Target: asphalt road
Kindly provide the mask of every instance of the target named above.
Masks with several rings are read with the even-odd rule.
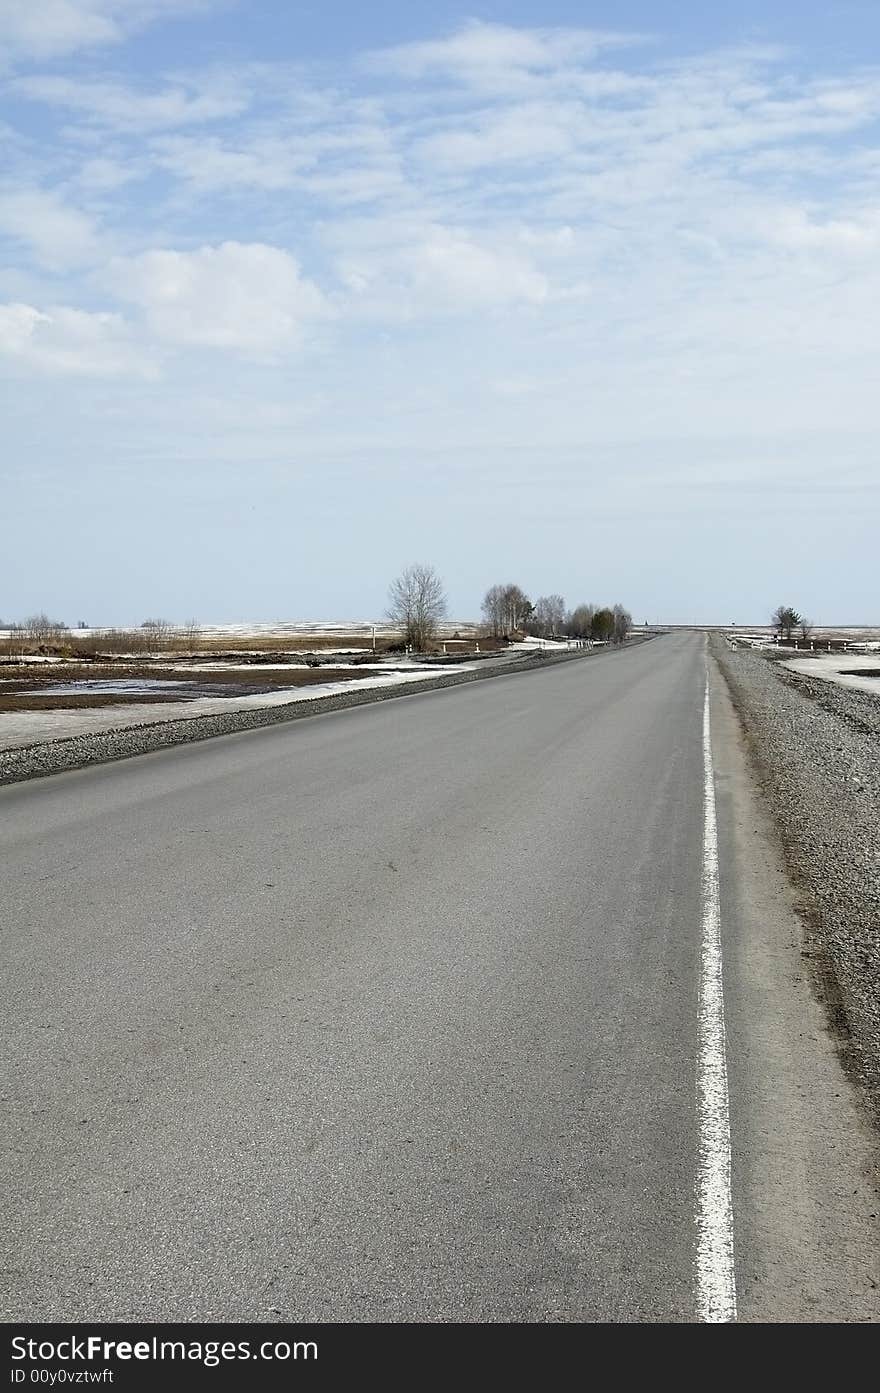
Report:
[[[702,910],[704,638],[679,633],[615,655],[355,709],[0,790],[1,916],[6,987],[4,1068],[3,1311],[8,1319],[693,1320],[695,1316],[698,1004]],[[756,881],[752,819],[732,722],[719,706],[719,826],[729,1025],[737,1281],[742,1319],[874,1319],[871,1240],[852,1186],[864,1186],[869,1139],[802,978],[788,910],[767,880]]]

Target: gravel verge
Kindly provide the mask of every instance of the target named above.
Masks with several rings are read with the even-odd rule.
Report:
[[[719,635],[710,641],[741,719],[757,775],[778,828],[804,926],[803,951],[848,1071],[863,1085],[876,1122],[880,1120],[880,744],[880,694],[876,696],[798,675],[752,650],[731,649]]]
[[[584,650],[528,656],[466,672],[449,673],[414,684],[337,693],[331,696],[284,705],[121,728],[39,743],[0,752],[0,785],[14,783],[92,765],[118,760],[172,746],[296,720],[324,713],[505,675],[539,669],[562,662],[600,660],[614,650],[604,648],[597,652]]]

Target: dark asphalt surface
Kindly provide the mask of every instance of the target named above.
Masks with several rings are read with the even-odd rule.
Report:
[[[1,914],[6,987],[4,1071],[3,1308],[8,1319],[692,1320],[693,1316],[696,1024],[701,904],[703,638],[686,633],[593,660],[296,722],[0,790]]]

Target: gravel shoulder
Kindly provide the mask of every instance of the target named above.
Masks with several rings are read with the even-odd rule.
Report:
[[[733,649],[718,635],[710,643],[741,720],[753,765],[781,838],[787,868],[797,893],[797,909],[804,925],[803,954],[847,1070],[861,1086],[875,1121],[880,1120],[880,848],[876,831],[880,825],[880,697],[794,674],[781,664],[749,650]]]
[[[370,703],[414,695],[414,683],[389,686],[372,686],[353,691],[343,691],[312,700],[274,705],[260,704],[253,709],[224,710],[215,714],[162,721],[152,715],[148,724],[129,725],[123,716],[119,728],[96,731],[0,750],[0,786],[130,757],[173,746],[259,728]],[[604,661],[625,650],[604,648],[597,651],[546,652],[502,662],[490,660],[478,668],[465,671],[455,670],[434,678],[424,678],[417,683],[417,692],[431,691],[475,681],[541,669],[566,661]]]

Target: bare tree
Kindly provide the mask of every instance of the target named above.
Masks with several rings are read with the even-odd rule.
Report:
[[[514,631],[524,628],[532,614],[534,608],[525,592],[517,585],[510,583],[494,585],[487,591],[482,603],[482,611],[486,628],[493,637],[509,636]]]
[[[424,564],[415,564],[408,567],[392,583],[389,589],[388,617],[402,628],[406,643],[421,653],[427,649],[436,632],[437,626],[447,611],[447,600],[441,579],[432,567]]]
[[[33,644],[40,644],[59,643],[66,635],[66,627],[62,621],[51,619],[45,612],[34,614],[24,619],[20,627],[28,641]]]
[[[799,630],[801,638],[805,643],[809,641],[814,631],[814,622],[805,616],[801,616],[799,622]]]
[[[491,637],[500,637],[505,633],[504,622],[504,586],[495,584],[486,593],[481,605],[485,629]]]
[[[524,630],[534,612],[534,606],[525,592],[518,585],[512,584],[505,587],[504,597],[507,631]]]
[[[68,649],[71,641],[71,635],[63,621],[50,618],[45,612],[29,615],[18,625],[13,626],[7,648],[10,653],[17,647],[20,655],[37,650],[59,651]]]
[[[198,620],[194,618],[190,618],[185,621],[180,632],[185,645],[188,649],[193,650],[197,648],[199,644],[200,634],[200,626]]]
[[[169,621],[161,618],[147,618],[140,626],[147,649],[158,650],[168,645],[173,627]]]
[[[534,612],[529,626],[531,631],[541,637],[550,637],[560,634],[565,624],[565,604],[563,596],[556,594],[541,597],[535,602]]]
[[[8,635],[2,646],[2,650],[7,657],[14,658],[22,657],[27,650],[28,646],[27,640],[22,626],[18,624],[8,625]]]

